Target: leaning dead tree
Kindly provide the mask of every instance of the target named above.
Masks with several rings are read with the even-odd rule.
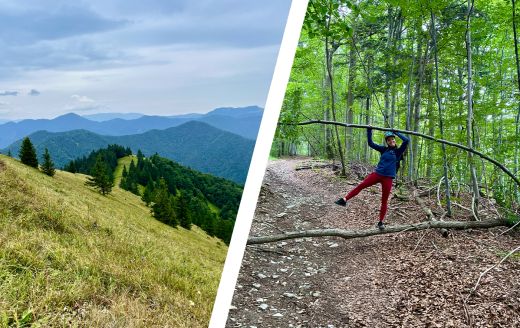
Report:
[[[348,239],[361,238],[370,236],[404,232],[409,231],[416,231],[428,229],[479,229],[490,228],[500,226],[509,226],[508,220],[499,219],[495,220],[475,221],[429,221],[405,225],[387,226],[383,231],[376,228],[356,231],[341,229],[318,229],[302,231],[293,231],[275,235],[252,237],[248,238],[247,245],[275,242],[283,240],[294,239],[308,237],[320,237],[333,236]]]
[[[514,180],[516,184],[520,187],[520,179],[517,177],[502,164],[490,157],[472,148],[452,142],[442,139],[435,138],[431,136],[424,134],[418,132],[398,129],[378,127],[374,126],[358,124],[350,124],[339,122],[320,120],[311,120],[297,123],[282,123],[282,125],[301,125],[301,126],[313,124],[333,125],[346,127],[357,128],[370,129],[384,131],[394,131],[407,134],[418,136],[432,141],[462,149],[466,151],[474,154],[490,162],[499,168]]]

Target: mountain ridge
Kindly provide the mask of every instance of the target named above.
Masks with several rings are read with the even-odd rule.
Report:
[[[62,167],[71,160],[86,155],[92,151],[113,144],[118,144],[125,147],[130,147],[135,154],[140,149],[147,157],[157,153],[162,156],[199,171],[228,179],[241,184],[245,182],[254,146],[254,141],[229,132],[218,129],[206,123],[198,121],[189,121],[179,126],[161,130],[152,130],[139,134],[120,136],[111,136],[101,135],[85,130],[75,130],[64,132],[55,132],[39,131],[28,135],[36,149],[39,160],[47,147],[56,166]],[[1,151],[5,154],[10,150],[15,157],[18,153],[22,140],[18,140]]]
[[[78,129],[82,129],[103,135],[118,136],[143,133],[153,129],[165,129],[178,126],[189,121],[201,120],[219,129],[237,134],[248,139],[255,140],[257,135],[263,112],[263,109],[257,106],[249,106],[237,108],[228,107],[218,108],[205,114],[185,114],[173,116],[144,115],[134,119],[116,118],[104,121],[93,121],[74,113],[68,113],[52,119],[28,119],[16,122],[12,121],[0,125],[0,148],[4,148],[17,140],[34,132],[42,130],[50,132],[64,132]]]

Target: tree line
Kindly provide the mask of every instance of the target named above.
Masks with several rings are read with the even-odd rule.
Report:
[[[37,156],[36,151],[29,137],[23,138],[22,144],[19,151],[18,156],[21,162],[26,165],[34,168],[39,169],[45,174],[51,177],[55,175],[55,166],[53,161],[47,148],[46,147],[42,156],[41,166]],[[12,157],[11,149],[7,151],[7,156]]]

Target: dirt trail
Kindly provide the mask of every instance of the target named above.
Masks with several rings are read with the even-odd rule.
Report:
[[[465,304],[463,300],[474,285],[480,273],[497,262],[510,250],[518,245],[520,234],[515,232],[498,236],[505,228],[491,230],[453,232],[449,238],[444,238],[435,231],[415,232],[371,237],[346,241],[335,237],[307,238],[247,247],[226,327],[507,327],[520,327],[520,258],[516,256],[490,272],[483,280],[475,295]],[[367,229],[377,222],[380,199],[379,186],[367,189],[351,200],[348,209],[334,205],[333,201],[353,188],[359,179],[339,179],[328,169],[312,169],[295,171],[295,167],[307,159],[275,160],[269,164],[257,207],[250,235],[268,235],[284,231],[331,227],[355,229]],[[396,197],[391,199],[386,221],[389,225],[424,221],[426,216],[414,202],[399,201]]]

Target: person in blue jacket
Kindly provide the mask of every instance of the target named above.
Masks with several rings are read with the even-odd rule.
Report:
[[[367,132],[368,145],[381,153],[380,159],[375,171],[368,175],[358,186],[348,193],[345,197],[338,199],[335,203],[342,206],[346,206],[349,199],[350,199],[357,195],[360,191],[377,183],[381,183],[382,187],[382,196],[379,217],[379,221],[377,225],[380,230],[384,229],[384,220],[387,210],[388,204],[388,200],[392,186],[392,181],[395,177],[397,172],[397,166],[399,161],[406,149],[409,142],[409,138],[397,132],[385,132],[385,141],[386,145],[379,145],[374,143],[372,139],[372,130],[370,127]],[[396,134],[402,141],[401,147],[397,147],[395,138]]]

